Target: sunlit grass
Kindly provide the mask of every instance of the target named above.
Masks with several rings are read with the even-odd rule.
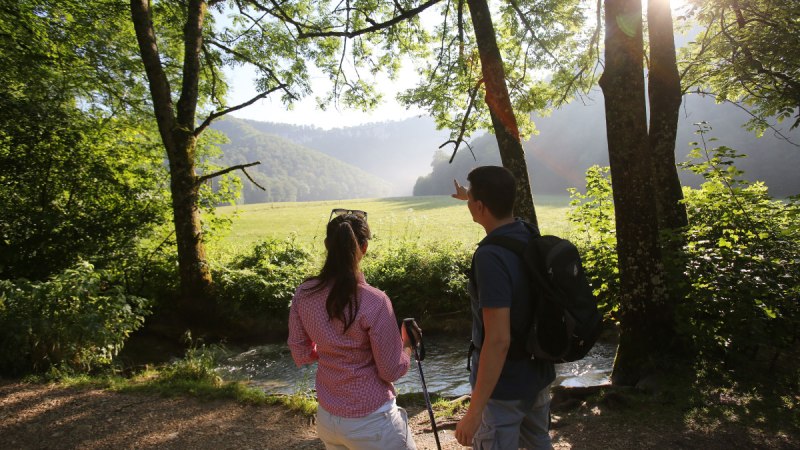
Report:
[[[465,202],[453,199],[448,196],[422,196],[379,199],[362,199],[306,202],[262,203],[219,208],[220,214],[233,216],[233,222],[230,232],[221,240],[212,244],[209,249],[213,259],[224,260],[228,256],[246,251],[256,242],[267,239],[295,239],[312,250],[323,248],[325,228],[331,209],[340,207],[367,211],[369,223],[374,236],[373,245],[400,240],[428,242],[455,241],[470,245],[477,243],[484,235],[484,230],[472,220]],[[571,229],[566,217],[569,199],[565,196],[538,196],[536,202],[537,213],[543,234],[565,235]]]

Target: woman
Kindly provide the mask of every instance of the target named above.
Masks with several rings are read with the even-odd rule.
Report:
[[[396,405],[393,382],[405,374],[410,366],[411,344],[405,329],[400,332],[388,295],[367,284],[359,268],[359,263],[367,250],[370,233],[365,212],[335,209],[327,226],[325,243],[327,254],[324,265],[319,275],[308,280],[298,287],[290,307],[288,344],[295,362],[299,366],[318,361],[316,388],[318,402],[317,425],[318,435],[328,449],[415,449],[405,411]]]

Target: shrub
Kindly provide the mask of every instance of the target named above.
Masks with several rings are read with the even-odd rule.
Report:
[[[732,162],[740,156],[726,146],[710,150],[695,148],[684,168],[702,176],[707,180],[699,189],[683,188],[690,226],[684,231],[682,254],[667,263],[674,265],[670,273],[684,273],[679,279],[688,285],[674,292],[685,292],[685,298],[676,299],[678,331],[692,343],[701,363],[706,362],[719,369],[719,360],[742,362],[755,360],[768,361],[772,370],[781,354],[792,352],[800,334],[800,205],[797,198],[779,201],[770,198],[766,187],[760,183],[749,184]],[[582,195],[573,190],[573,209],[570,216],[576,227],[588,276],[596,292],[613,314],[619,294],[611,186],[607,169],[592,167],[587,173],[587,194]]]
[[[121,118],[97,118],[86,108],[75,106],[74,96],[67,95],[68,101],[59,102],[49,96],[47,101],[9,96],[0,94],[0,210],[4,211],[0,225],[0,278],[43,280],[72,266],[81,260],[87,260],[100,267],[113,264],[133,252],[138,240],[148,238],[154,226],[166,221],[169,208],[163,151],[146,128]]]
[[[575,189],[569,190],[572,199],[571,204],[573,208],[569,213],[569,219],[573,224],[576,244],[581,250],[583,264],[594,293],[597,297],[600,309],[613,317],[619,306],[617,299],[620,298],[620,290],[613,201],[610,176],[608,167],[591,166],[586,172],[586,194],[581,194]]]
[[[42,282],[0,280],[0,372],[10,374],[46,370],[53,367],[84,371],[110,364],[113,358],[121,349],[127,337],[142,324],[150,306],[144,298],[127,295],[121,286],[109,283],[102,273],[95,271],[90,264],[83,262]]]
[[[731,162],[739,156],[727,146],[708,150],[697,148],[689,155],[695,159],[686,164],[687,169],[703,176],[706,180],[700,189],[686,188],[684,192],[690,221],[685,249],[688,264],[686,270],[690,286],[691,297],[682,309],[683,316],[679,323],[684,324],[696,347],[711,360],[725,354],[726,358],[752,357],[763,348],[776,357],[780,352],[791,349],[799,336],[800,315],[800,204],[795,198],[783,203],[770,198],[766,187],[761,183],[751,184],[741,178],[742,174]]]
[[[398,319],[405,317],[415,317],[435,326],[442,324],[433,322],[438,318],[454,316],[468,317],[470,305],[467,289],[467,275],[471,260],[471,250],[458,243],[444,242],[424,244],[414,241],[402,241],[375,250],[368,253],[362,266],[366,278],[370,284],[386,292],[391,299]]]
[[[459,243],[422,244],[416,241],[403,241],[384,246],[373,246],[361,263],[367,282],[389,294],[398,318],[413,316],[439,329],[447,328],[447,318],[468,318],[469,305],[466,274],[469,268],[471,251]],[[316,272],[313,256],[292,239],[283,241],[269,240],[259,243],[248,253],[235,258],[229,265],[215,267],[213,274],[217,288],[220,310],[232,327],[245,334],[260,334],[285,332],[289,306],[297,286]]]
[[[228,266],[219,266],[213,269],[213,274],[217,288],[218,303],[220,310],[233,324],[243,327],[245,331],[260,333],[267,331],[274,323],[286,323],[291,299],[298,285],[311,275],[310,254],[292,239],[283,241],[271,239],[257,244],[250,253],[238,257]]]

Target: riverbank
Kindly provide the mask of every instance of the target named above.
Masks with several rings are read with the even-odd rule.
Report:
[[[27,384],[14,381],[0,381],[0,434],[3,448],[16,449],[221,449],[324,449],[322,443],[317,439],[312,418],[276,405],[249,405],[226,399],[204,400],[188,396],[165,397],[143,393],[123,393],[94,388],[67,387],[53,384]],[[719,404],[688,411],[678,402],[649,394],[610,391],[590,398],[557,396],[554,405],[552,437],[555,449],[658,449],[669,448],[702,449],[761,448],[792,449],[800,447],[800,438],[796,428],[790,430],[766,417],[748,417],[746,404],[737,410],[737,398],[720,397]],[[420,449],[436,449],[427,413],[418,396],[404,396],[399,401],[408,410],[415,440]],[[463,412],[463,408],[437,419],[440,429],[440,440],[444,449],[461,449],[452,435],[455,425]],[[740,411],[745,414],[716,414],[716,406],[725,406],[725,412]]]

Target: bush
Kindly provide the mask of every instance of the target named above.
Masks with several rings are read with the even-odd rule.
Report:
[[[767,362],[773,370],[780,356],[793,353],[800,334],[800,205],[797,198],[780,201],[770,198],[766,187],[760,183],[750,184],[742,178],[742,172],[735,168],[732,161],[740,156],[726,146],[710,150],[694,149],[685,168],[705,177],[706,181],[699,189],[683,188],[690,226],[683,232],[682,254],[668,262],[671,274],[681,274],[670,283],[686,283],[685,287],[674,292],[685,292],[685,298],[676,299],[678,332],[692,343],[701,364],[706,362],[720,370],[719,360],[739,363],[751,361]],[[577,226],[585,267],[593,287],[612,315],[618,306],[619,291],[611,187],[607,169],[592,167],[587,173],[587,192],[584,196],[574,191],[571,219]]]
[[[439,328],[447,327],[438,319],[443,317],[468,318],[469,304],[466,273],[469,268],[471,251],[457,243],[422,244],[414,241],[405,241],[370,250],[361,265],[368,282],[390,295],[397,318],[414,316],[419,319],[430,320],[430,324]],[[227,266],[218,266],[213,269],[220,311],[232,332],[253,335],[285,333],[291,299],[298,285],[317,273],[314,257],[294,240],[290,239],[285,241],[269,240],[259,243],[248,253],[237,257]]]
[[[70,370],[87,371],[111,363],[112,359],[122,348],[127,337],[135,330],[141,326],[148,311],[148,302],[143,298],[127,295],[121,286],[111,284],[88,263],[83,262],[42,282],[0,280],[0,373],[11,374],[46,370],[52,367],[58,367]]]
[[[573,223],[576,244],[581,250],[583,264],[589,281],[598,300],[598,307],[613,319],[619,308],[618,300],[621,295],[618,268],[617,244],[611,183],[608,167],[591,166],[586,172],[586,194],[581,194],[575,189],[569,190],[572,199],[571,204],[573,208],[569,213],[569,220]]]
[[[260,334],[266,332],[277,323],[286,324],[290,302],[298,285],[311,275],[310,254],[292,239],[283,241],[271,239],[257,244],[250,253],[237,257],[228,267],[222,266],[214,268],[212,273],[216,284],[219,309],[234,326],[242,327],[244,331]]]
[[[793,348],[800,328],[800,205],[795,198],[783,203],[770,198],[766,187],[761,183],[751,184],[741,178],[742,174],[731,162],[739,155],[727,147],[719,147],[705,153],[705,158],[701,158],[701,150],[696,148],[690,156],[700,161],[686,164],[687,169],[704,176],[706,181],[699,190],[688,188],[684,191],[690,222],[686,235],[686,272],[690,285],[691,297],[682,309],[681,323],[688,327],[685,331],[707,359],[753,357],[761,349],[775,356]]]
[[[362,268],[369,283],[386,292],[391,299],[398,319],[405,317],[415,317],[430,326],[441,326],[439,319],[443,317],[469,318],[470,303],[467,288],[467,275],[470,265],[472,251],[461,244],[444,242],[425,244],[414,241],[404,241],[371,251],[367,255]]]
[[[4,212],[0,224],[0,278],[43,280],[70,267],[82,260],[89,260],[98,267],[113,265],[130,256],[140,239],[147,239],[155,226],[166,221],[169,209],[165,167],[163,163],[163,146],[157,145],[146,129],[123,119],[93,117],[90,112],[73,105],[74,96],[62,103],[12,97],[0,94],[0,210]]]

